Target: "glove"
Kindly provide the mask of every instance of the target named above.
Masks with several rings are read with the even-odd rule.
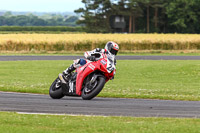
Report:
[[[91,56],[87,58],[91,61],[96,61],[96,58],[93,56]]]

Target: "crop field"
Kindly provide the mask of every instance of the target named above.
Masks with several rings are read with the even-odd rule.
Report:
[[[66,51],[70,52],[79,51],[91,50],[97,47],[103,48],[106,42],[111,40],[119,43],[120,47],[120,52],[124,52],[147,51],[151,50],[164,51],[162,50],[170,51],[170,50],[174,51],[191,52],[191,51],[199,53],[200,49],[200,35],[194,34],[193,35],[189,34],[0,34],[0,52],[5,51],[14,51],[12,52],[21,51],[34,52],[38,51],[42,52],[55,51]]]
[[[139,61],[123,61],[119,60],[121,61],[117,61],[117,72],[114,80],[107,83],[102,91],[98,96],[105,97],[114,97],[135,98],[158,99],[183,100],[195,100],[200,101],[200,61],[147,61],[143,60]],[[37,93],[48,94],[48,90],[51,84],[60,73],[70,65],[73,61],[15,61],[9,62],[0,62],[0,90],[3,91],[26,92],[27,93]]]

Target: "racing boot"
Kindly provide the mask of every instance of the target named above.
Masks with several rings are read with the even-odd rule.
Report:
[[[63,79],[64,77],[65,81],[69,81],[70,75],[71,77],[71,72],[72,72],[76,69],[73,64],[63,72]]]

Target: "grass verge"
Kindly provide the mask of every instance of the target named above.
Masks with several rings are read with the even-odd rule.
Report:
[[[117,73],[114,80],[107,83],[102,91],[99,96],[104,97],[112,97],[135,98],[143,98],[160,99],[183,100],[200,100],[200,61],[167,61],[163,60],[159,61],[148,61],[146,60],[132,61],[117,61]],[[48,94],[49,87],[54,80],[58,75],[59,72],[61,72],[69,66],[73,61],[14,61],[10,62],[4,61],[6,62],[0,62],[0,90],[3,91],[26,92],[29,93],[39,93]]]
[[[162,132],[170,133],[174,132],[179,133],[198,133],[200,130],[200,119],[180,118],[144,118],[122,117],[110,117],[92,116],[86,117],[88,116],[71,116],[65,115],[61,116],[49,115],[32,115],[12,113],[0,112],[0,132],[5,133],[11,133],[9,132],[19,133],[23,132],[30,133],[34,132],[35,133],[51,133],[60,132],[93,133],[101,132],[108,133],[114,133],[118,132],[131,133],[164,133]]]

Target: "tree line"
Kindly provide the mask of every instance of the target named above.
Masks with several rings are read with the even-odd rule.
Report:
[[[73,27],[71,26],[0,26],[0,32],[3,33],[17,32],[32,33],[53,33],[68,32],[84,32],[84,29],[82,27],[78,26]]]
[[[0,26],[77,26],[76,21],[80,18],[77,16],[65,16],[54,14],[46,14],[41,16],[37,16],[30,13],[31,14],[23,15],[14,15],[10,12],[7,12],[0,16]]]
[[[153,32],[162,33],[200,33],[200,0],[82,0],[82,2],[85,6],[74,11],[77,13],[79,13],[82,15],[82,19],[78,20],[78,24],[85,24],[87,32],[116,32],[112,29],[110,21],[111,16],[118,15],[124,16],[126,23],[126,27],[125,32],[134,33],[155,33]]]

